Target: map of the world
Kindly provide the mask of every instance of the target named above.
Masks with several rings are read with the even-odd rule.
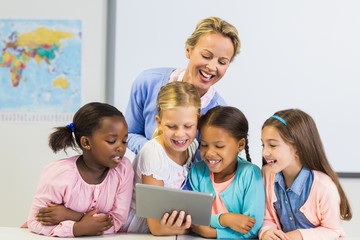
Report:
[[[0,20],[0,120],[5,121],[66,121],[80,107],[81,101],[81,20]]]

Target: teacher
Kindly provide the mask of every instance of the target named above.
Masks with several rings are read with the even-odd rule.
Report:
[[[225,101],[214,88],[213,85],[223,77],[234,58],[240,51],[240,42],[237,29],[232,25],[224,20],[217,17],[209,17],[200,21],[191,35],[186,41],[185,54],[188,59],[188,66],[184,69],[167,67],[163,68],[154,68],[143,71],[135,80],[132,85],[129,102],[126,110],[125,117],[128,124],[128,130],[129,134],[127,147],[136,154],[147,141],[151,139],[156,128],[155,117],[157,113],[156,106],[156,99],[161,86],[174,81],[182,81],[192,83],[196,88],[201,98],[201,114],[205,114],[210,109],[218,105],[226,105]]]

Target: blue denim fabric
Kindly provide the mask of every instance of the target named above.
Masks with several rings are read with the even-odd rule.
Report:
[[[286,190],[284,177],[281,172],[276,174],[274,187],[277,199],[277,200],[274,204],[278,217],[282,226],[282,230],[285,232],[291,231],[297,229],[306,229],[315,227],[305,216],[300,210],[308,198],[313,181],[314,177],[312,171],[304,167],[303,167],[296,178],[290,188],[289,186]]]

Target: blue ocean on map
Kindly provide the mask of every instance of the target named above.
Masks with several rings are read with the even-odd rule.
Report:
[[[81,20],[13,20],[7,19],[0,22],[0,113],[16,112],[47,113],[74,113],[81,105]]]

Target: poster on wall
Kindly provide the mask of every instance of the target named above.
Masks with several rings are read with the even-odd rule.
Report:
[[[48,20],[0,19],[0,121],[23,122],[70,122],[74,114],[81,104],[81,20]]]

